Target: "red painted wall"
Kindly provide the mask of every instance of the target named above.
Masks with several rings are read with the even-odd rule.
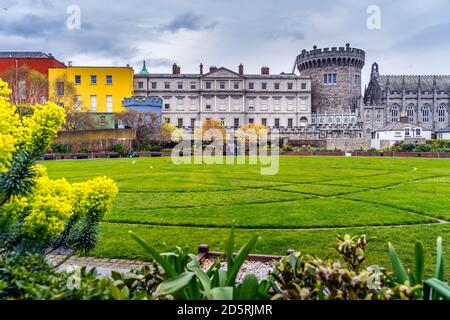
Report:
[[[48,77],[48,69],[51,68],[65,67],[65,65],[57,60],[53,58],[17,58],[19,59],[13,58],[0,58],[0,75],[10,69],[16,69],[16,59],[18,62],[18,67],[26,65],[31,69],[39,72]]]

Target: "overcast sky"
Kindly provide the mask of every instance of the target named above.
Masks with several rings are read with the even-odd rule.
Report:
[[[22,50],[52,52],[62,62],[73,61],[75,65],[132,65],[138,73],[144,58],[147,62],[150,72],[170,72],[172,62],[179,63],[182,72],[191,73],[197,72],[200,61],[207,67],[211,65],[222,66],[235,70],[240,63],[245,64],[245,73],[258,73],[261,66],[269,66],[272,73],[291,72],[296,55],[304,49],[311,50],[314,44],[320,47],[343,46],[347,43],[366,51],[365,80],[373,61],[379,62],[381,74],[450,74],[450,0],[322,0],[318,1],[284,0],[149,0],[106,1],[94,0],[67,1],[45,0],[0,0],[0,51]],[[70,5],[77,5],[81,10],[81,29],[67,29],[66,22],[70,15],[65,12]],[[381,10],[381,29],[370,30],[367,26],[369,15],[366,8],[376,4]]]

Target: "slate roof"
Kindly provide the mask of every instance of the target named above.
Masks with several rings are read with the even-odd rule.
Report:
[[[437,91],[450,91],[450,75],[439,75],[435,76],[431,75],[423,75],[419,76],[413,75],[380,75],[380,83],[384,90],[386,90],[388,83],[392,91],[403,91],[403,81],[404,83],[404,87],[406,91],[418,91],[419,79],[422,91],[434,91],[434,84],[436,81],[436,87]]]
[[[438,133],[446,133],[450,132],[450,126],[443,128],[436,131]]]
[[[53,56],[42,52],[24,52],[7,51],[3,52],[0,52],[0,58],[15,58],[19,59],[28,58],[54,58]]]
[[[406,128],[410,128],[412,127],[417,128],[421,128],[420,126],[416,126],[412,124],[400,122],[395,122],[397,123],[393,123],[389,124],[382,129],[380,130],[375,130],[376,132],[389,131],[402,131]],[[427,131],[431,131],[429,130],[424,130]]]

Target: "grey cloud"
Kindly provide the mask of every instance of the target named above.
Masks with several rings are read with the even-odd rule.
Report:
[[[27,14],[19,18],[14,20],[10,22],[6,22],[0,31],[1,33],[18,35],[26,38],[39,37],[48,35],[63,31],[65,27],[65,20],[60,18],[48,17],[39,16],[34,14]]]
[[[183,29],[188,30],[194,31],[214,29],[217,24],[216,22],[208,22],[204,20],[204,18],[192,12],[187,12],[176,17],[168,24],[161,29],[172,32],[176,32]]]

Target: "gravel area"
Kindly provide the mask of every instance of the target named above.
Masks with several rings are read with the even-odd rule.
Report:
[[[255,274],[259,281],[267,279],[270,274],[273,270],[273,263],[266,262],[250,261],[246,261],[242,266],[237,278],[237,283],[241,283],[247,273],[251,273]],[[215,260],[205,259],[202,263],[202,269],[206,270],[213,264]],[[224,271],[227,269],[226,261],[221,261],[221,267]]]

